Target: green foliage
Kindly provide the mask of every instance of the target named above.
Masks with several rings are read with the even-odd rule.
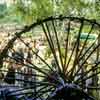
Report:
[[[28,32],[23,35],[26,37],[32,37],[32,32]]]
[[[51,48],[47,48],[46,50],[45,57],[44,56],[45,60],[49,58],[50,58],[50,57],[52,53],[53,52],[49,49]]]
[[[7,8],[6,4],[0,4],[0,18],[6,17],[5,16],[5,15],[7,12]]]
[[[13,11],[15,15],[16,13],[16,16],[21,16],[22,20],[22,22],[26,22],[24,23],[29,24],[31,23],[35,20],[47,17],[48,16],[52,15],[53,10],[52,12],[53,7],[52,9],[52,4],[49,2],[51,1],[45,0],[40,1],[42,0],[30,0],[30,4],[28,1],[25,5],[25,1],[24,3],[23,0],[17,0],[17,3],[13,6],[15,7]]]
[[[30,24],[37,20],[38,19],[44,19],[45,17],[52,16],[60,15],[60,14],[68,16],[76,16],[83,17],[87,18],[100,20],[100,4],[99,0],[92,0],[94,1],[88,0],[73,0],[75,1],[71,0],[16,0],[16,3],[15,3],[9,7],[8,7],[6,12],[8,13],[6,13],[4,12],[6,11],[1,9],[5,9],[5,5],[2,6],[4,7],[0,7],[0,16],[4,17],[2,16],[6,15],[4,16],[11,16],[12,19],[14,17],[15,21],[14,19],[15,22],[18,21],[18,23]],[[15,18],[16,15],[17,18]]]

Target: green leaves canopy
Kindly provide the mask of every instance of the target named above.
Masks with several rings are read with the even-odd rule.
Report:
[[[54,16],[62,14],[62,15],[71,16],[79,16],[87,18],[100,20],[100,1],[98,0],[73,0],[75,1],[71,0],[15,0],[16,2],[8,8],[6,16],[11,16],[12,19],[14,17],[19,22],[27,24],[31,24],[32,22],[38,20],[36,19],[40,19],[50,16]]]

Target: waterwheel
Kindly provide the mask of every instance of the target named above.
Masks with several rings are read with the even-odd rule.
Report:
[[[1,76],[3,77],[0,78],[3,84],[1,86],[0,84],[1,90],[0,88],[1,92],[0,92],[2,100],[68,100],[66,99],[71,100],[75,99],[80,100],[96,100],[93,91],[97,91],[99,88],[99,81],[100,81],[99,77],[100,69],[99,71],[100,65],[100,24],[95,21],[97,20],[89,20],[84,18],[72,17],[58,16],[60,17],[50,17],[43,20],[39,20],[35,23],[34,23],[29,26],[25,26],[25,28],[21,31],[16,32],[8,42],[4,49],[1,51],[0,56],[1,70],[0,68]]]

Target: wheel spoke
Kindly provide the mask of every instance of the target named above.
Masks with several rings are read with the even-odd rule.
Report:
[[[61,72],[61,70],[60,66],[58,62],[57,56],[55,50],[54,44],[52,40],[50,32],[47,24],[46,25],[47,31],[48,29],[48,35],[47,33],[44,25],[42,23],[42,27],[46,37],[51,50],[56,62],[59,72]],[[49,37],[48,38],[48,36],[49,36]]]
[[[79,60],[78,56],[80,44],[80,36],[84,25],[84,21],[82,19],[80,28],[77,38],[76,43],[76,47],[75,56],[72,69],[71,70],[70,78],[72,78],[73,77],[74,71],[76,67],[77,63],[78,65]],[[72,80],[74,79],[70,79]]]
[[[79,68],[75,74],[74,77],[76,76],[83,66],[89,58],[95,51],[95,49],[96,51],[98,47],[99,49],[100,45],[99,43],[89,54],[79,67]],[[95,44],[93,43],[91,47]],[[86,53],[87,53],[87,52],[86,51]]]
[[[69,20],[68,25],[68,31],[66,40],[66,44],[64,45],[66,45],[65,50],[65,54],[64,58],[65,56],[64,61],[64,72],[66,72],[67,71],[66,64],[68,53],[68,45],[70,32],[70,24],[71,24]],[[65,71],[65,69],[66,69],[66,70]]]
[[[65,69],[63,67],[63,63],[62,59],[61,50],[60,43],[59,43],[57,31],[55,25],[54,20],[52,20],[52,24],[55,35],[56,41],[57,41],[57,45],[59,53],[59,56],[61,64],[62,69]]]

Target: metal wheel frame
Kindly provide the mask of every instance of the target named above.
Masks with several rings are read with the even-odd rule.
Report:
[[[83,68],[87,62],[87,61],[96,50],[99,55],[100,45],[100,41],[99,43],[100,37],[100,24],[95,21],[97,20],[89,20],[84,18],[72,17],[58,16],[60,17],[49,17],[43,20],[39,20],[35,23],[34,23],[29,26],[25,26],[25,27],[22,31],[18,32],[16,32],[14,37],[10,40],[6,46],[0,54],[0,58],[1,68],[3,67],[3,63],[4,61],[7,57],[16,61],[17,63],[19,59],[15,59],[14,57],[8,55],[8,51],[15,52],[16,52],[13,48],[14,42],[18,39],[28,48],[31,50],[34,55],[35,55],[48,67],[49,71],[49,72],[44,69],[44,70],[39,68],[38,66],[33,63],[29,61],[27,61],[28,64],[23,63],[25,62],[19,62],[19,66],[20,64],[22,65],[30,68],[40,73],[42,73],[42,75],[38,74],[39,73],[32,74],[32,76],[45,78],[43,80],[29,81],[21,79],[17,79],[15,80],[34,84],[30,87],[20,87],[20,89],[16,89],[6,94],[8,97],[13,96],[21,95],[26,94],[31,94],[34,96],[30,99],[33,100],[57,100],[53,97],[59,97],[57,93],[62,90],[64,86],[66,91],[68,90],[79,91],[84,94],[83,98],[85,98],[87,100],[95,100],[89,96],[88,93],[84,92],[86,90],[84,89],[90,89],[84,85],[86,80],[98,75],[100,72],[100,71],[96,71],[98,70],[100,65],[99,57],[97,54],[96,61],[97,62],[93,62],[91,69],[88,70],[84,72],[83,76],[82,77],[82,73],[79,73]],[[48,45],[53,55],[53,57],[56,63],[56,70],[54,69],[40,56],[22,39],[22,35],[27,32],[36,27],[40,25],[46,38],[48,43]],[[61,45],[60,44],[59,37],[56,25],[55,26],[56,21],[61,22],[67,21],[67,28],[66,41],[68,41],[64,44],[66,45],[64,53],[64,59],[62,59]],[[72,27],[71,27],[73,23],[79,23],[78,28],[79,30],[73,45],[71,51],[69,58],[68,60],[68,57],[69,49],[68,42],[70,41],[69,38],[71,33]],[[99,31],[98,36],[94,42],[88,47],[88,49],[83,52],[88,40],[89,36],[92,32],[92,31],[96,29]],[[80,46],[80,41],[81,33],[85,25],[89,25],[90,27],[88,34],[82,46],[81,50],[79,50]],[[49,24],[52,26],[52,29],[54,33],[53,36],[55,36],[55,41],[57,41],[54,44],[54,39],[53,41],[52,36]],[[72,68],[68,70],[73,55],[74,55],[74,59],[73,63]],[[57,55],[55,51],[55,44],[59,54],[59,62]],[[21,93],[18,91],[30,90],[30,88],[34,91],[26,91],[25,93]],[[95,87],[91,87],[89,88],[98,89],[98,86],[92,85]],[[60,100],[65,100],[65,98],[63,95],[62,98],[57,98]],[[24,73],[15,72],[18,74],[24,75]],[[4,72],[8,72],[5,70],[0,70],[0,71]],[[89,73],[93,72],[93,71],[97,73],[89,74]],[[98,41],[98,42],[95,46],[95,42]],[[89,51],[90,51],[88,54],[86,53]],[[21,56],[19,53],[18,55],[21,57]],[[48,97],[44,98],[46,94],[46,96]],[[76,26],[75,27],[78,25],[76,24],[75,24]],[[86,58],[83,57],[86,56]],[[24,58],[23,58],[24,60],[26,59]],[[39,87],[39,89],[36,88]],[[68,97],[69,99],[71,98],[69,97]]]

